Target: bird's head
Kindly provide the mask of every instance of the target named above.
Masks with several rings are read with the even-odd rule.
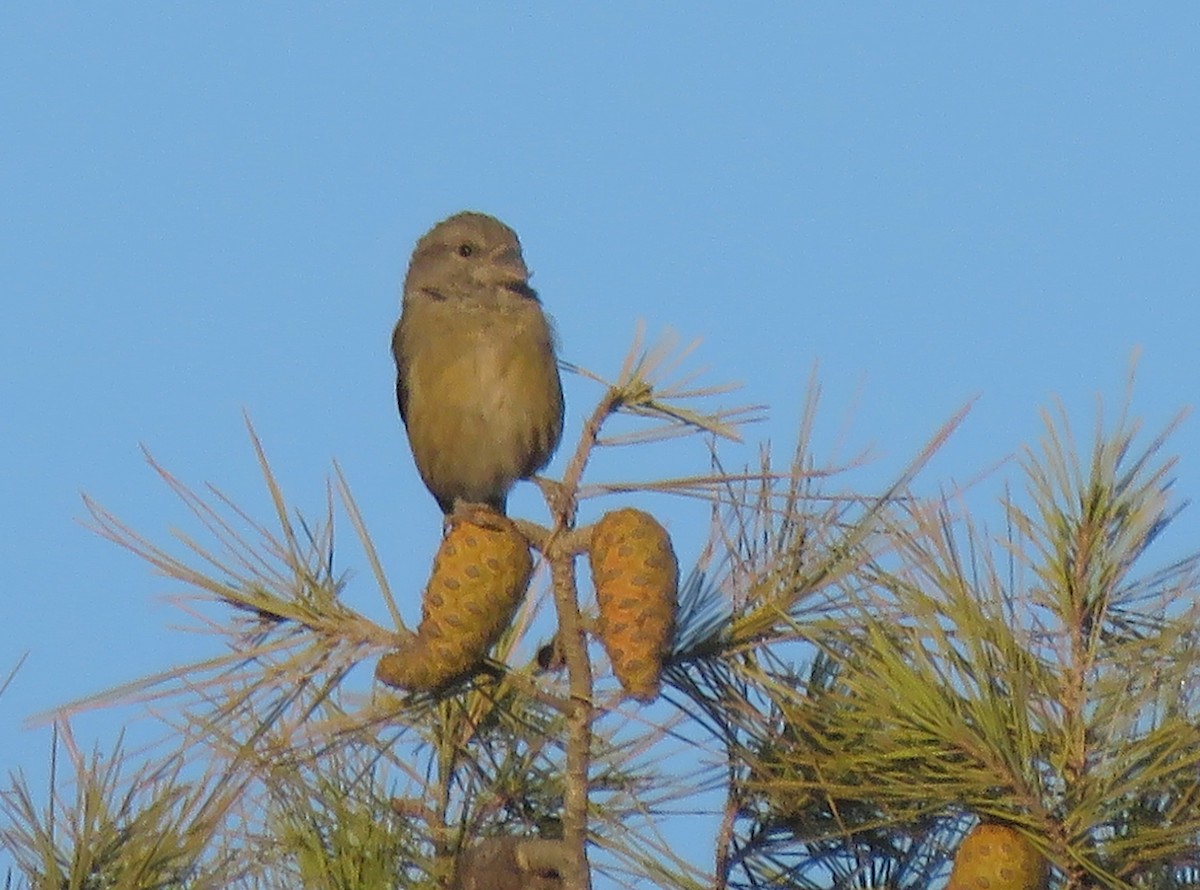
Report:
[[[536,294],[528,284],[529,274],[516,233],[496,218],[477,212],[461,212],[438,223],[419,240],[413,253],[405,283],[405,294],[420,294],[437,299],[476,297],[488,299],[505,299],[510,295],[519,299],[536,299]]]

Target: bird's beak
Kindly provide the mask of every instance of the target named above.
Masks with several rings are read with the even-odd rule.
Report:
[[[512,275],[512,277],[522,283],[527,283],[529,276],[529,272],[518,248],[509,247],[499,251],[493,256],[497,267]]]

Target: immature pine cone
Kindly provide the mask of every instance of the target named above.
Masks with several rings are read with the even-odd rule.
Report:
[[[435,557],[431,576],[423,595],[422,618],[415,639],[397,651],[384,656],[376,667],[376,676],[388,685],[414,690],[436,690],[474,669],[505,630],[530,582],[533,564],[527,543],[508,519],[494,515],[484,526],[471,518],[453,518],[450,531],[444,538]]]
[[[599,608],[599,637],[612,663],[614,672],[628,694],[643,701],[652,701],[659,694],[663,662],[672,644],[677,604],[678,564],[667,531],[649,514],[631,507],[607,513],[595,526],[588,554]]]
[[[1049,868],[1047,860],[1026,837],[1011,827],[997,823],[981,823],[968,833],[958,848],[947,890],[1043,890],[1048,886]]]

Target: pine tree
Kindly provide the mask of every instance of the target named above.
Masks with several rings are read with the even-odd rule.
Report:
[[[1196,556],[1147,572],[1144,553],[1177,514],[1163,434],[1142,445],[1139,425],[1123,413],[1110,431],[1098,423],[1087,458],[1078,455],[1064,416],[1047,417],[1045,441],[1025,453],[997,535],[972,518],[961,495],[920,496],[920,471],[962,419],[956,415],[882,493],[849,489],[858,460],[820,465],[810,452],[817,405],[815,384],[793,455],[778,468],[768,446],[753,469],[726,471],[714,443],[737,435],[759,410],[707,408],[723,390],[666,381],[672,350],[634,348],[614,382],[606,383],[560,481],[542,483],[553,521],[548,526],[472,515],[455,518],[432,562],[421,627],[407,628],[347,479],[337,468],[320,519],[302,519],[281,490],[258,438],[251,435],[274,513],[269,524],[216,489],[197,493],[150,460],[207,534],[158,545],[88,500],[95,528],[192,592],[181,604],[223,642],[223,654],[138,681],[56,711],[55,786],[45,805],[18,773],[4,796],[0,834],[20,868],[8,885],[73,890],[119,888],[581,888],[591,886],[858,888],[942,886],[958,851],[955,886],[1008,887],[988,858],[1000,850],[1014,886],[1180,888],[1200,885],[1200,731],[1197,711]],[[597,448],[634,447],[685,434],[713,443],[707,473],[643,483],[583,484]],[[80,755],[69,718],[80,709],[143,701],[172,729],[166,750]],[[675,592],[679,545],[647,508],[661,495],[678,495],[712,518],[710,540]],[[349,575],[335,570],[334,521],[347,519],[390,618],[386,627],[349,605]],[[715,838],[712,862],[688,861],[668,835],[680,823],[699,824]],[[608,511],[598,524],[578,521],[579,505],[597,497]],[[60,751],[68,755],[74,798],[59,791]],[[576,568],[584,556],[596,584],[599,614]],[[542,565],[528,593],[530,551]]]

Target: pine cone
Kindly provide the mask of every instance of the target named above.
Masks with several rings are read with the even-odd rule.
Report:
[[[947,890],[1043,890],[1048,886],[1049,864],[1045,857],[1037,850],[1029,839],[1013,828],[999,823],[981,823],[968,833],[958,848]]]
[[[667,531],[649,514],[631,507],[607,513],[595,526],[588,554],[599,608],[599,637],[612,663],[614,672],[628,694],[643,701],[652,701],[659,694],[663,662],[672,644],[677,604],[678,564]]]
[[[422,618],[415,638],[399,650],[384,656],[376,667],[376,676],[386,684],[407,689],[431,691],[442,687],[475,668],[507,627],[530,581],[533,565],[527,542],[507,519],[493,515],[484,524],[475,516],[451,518],[452,527],[442,542],[435,557],[431,576],[423,595]]]

